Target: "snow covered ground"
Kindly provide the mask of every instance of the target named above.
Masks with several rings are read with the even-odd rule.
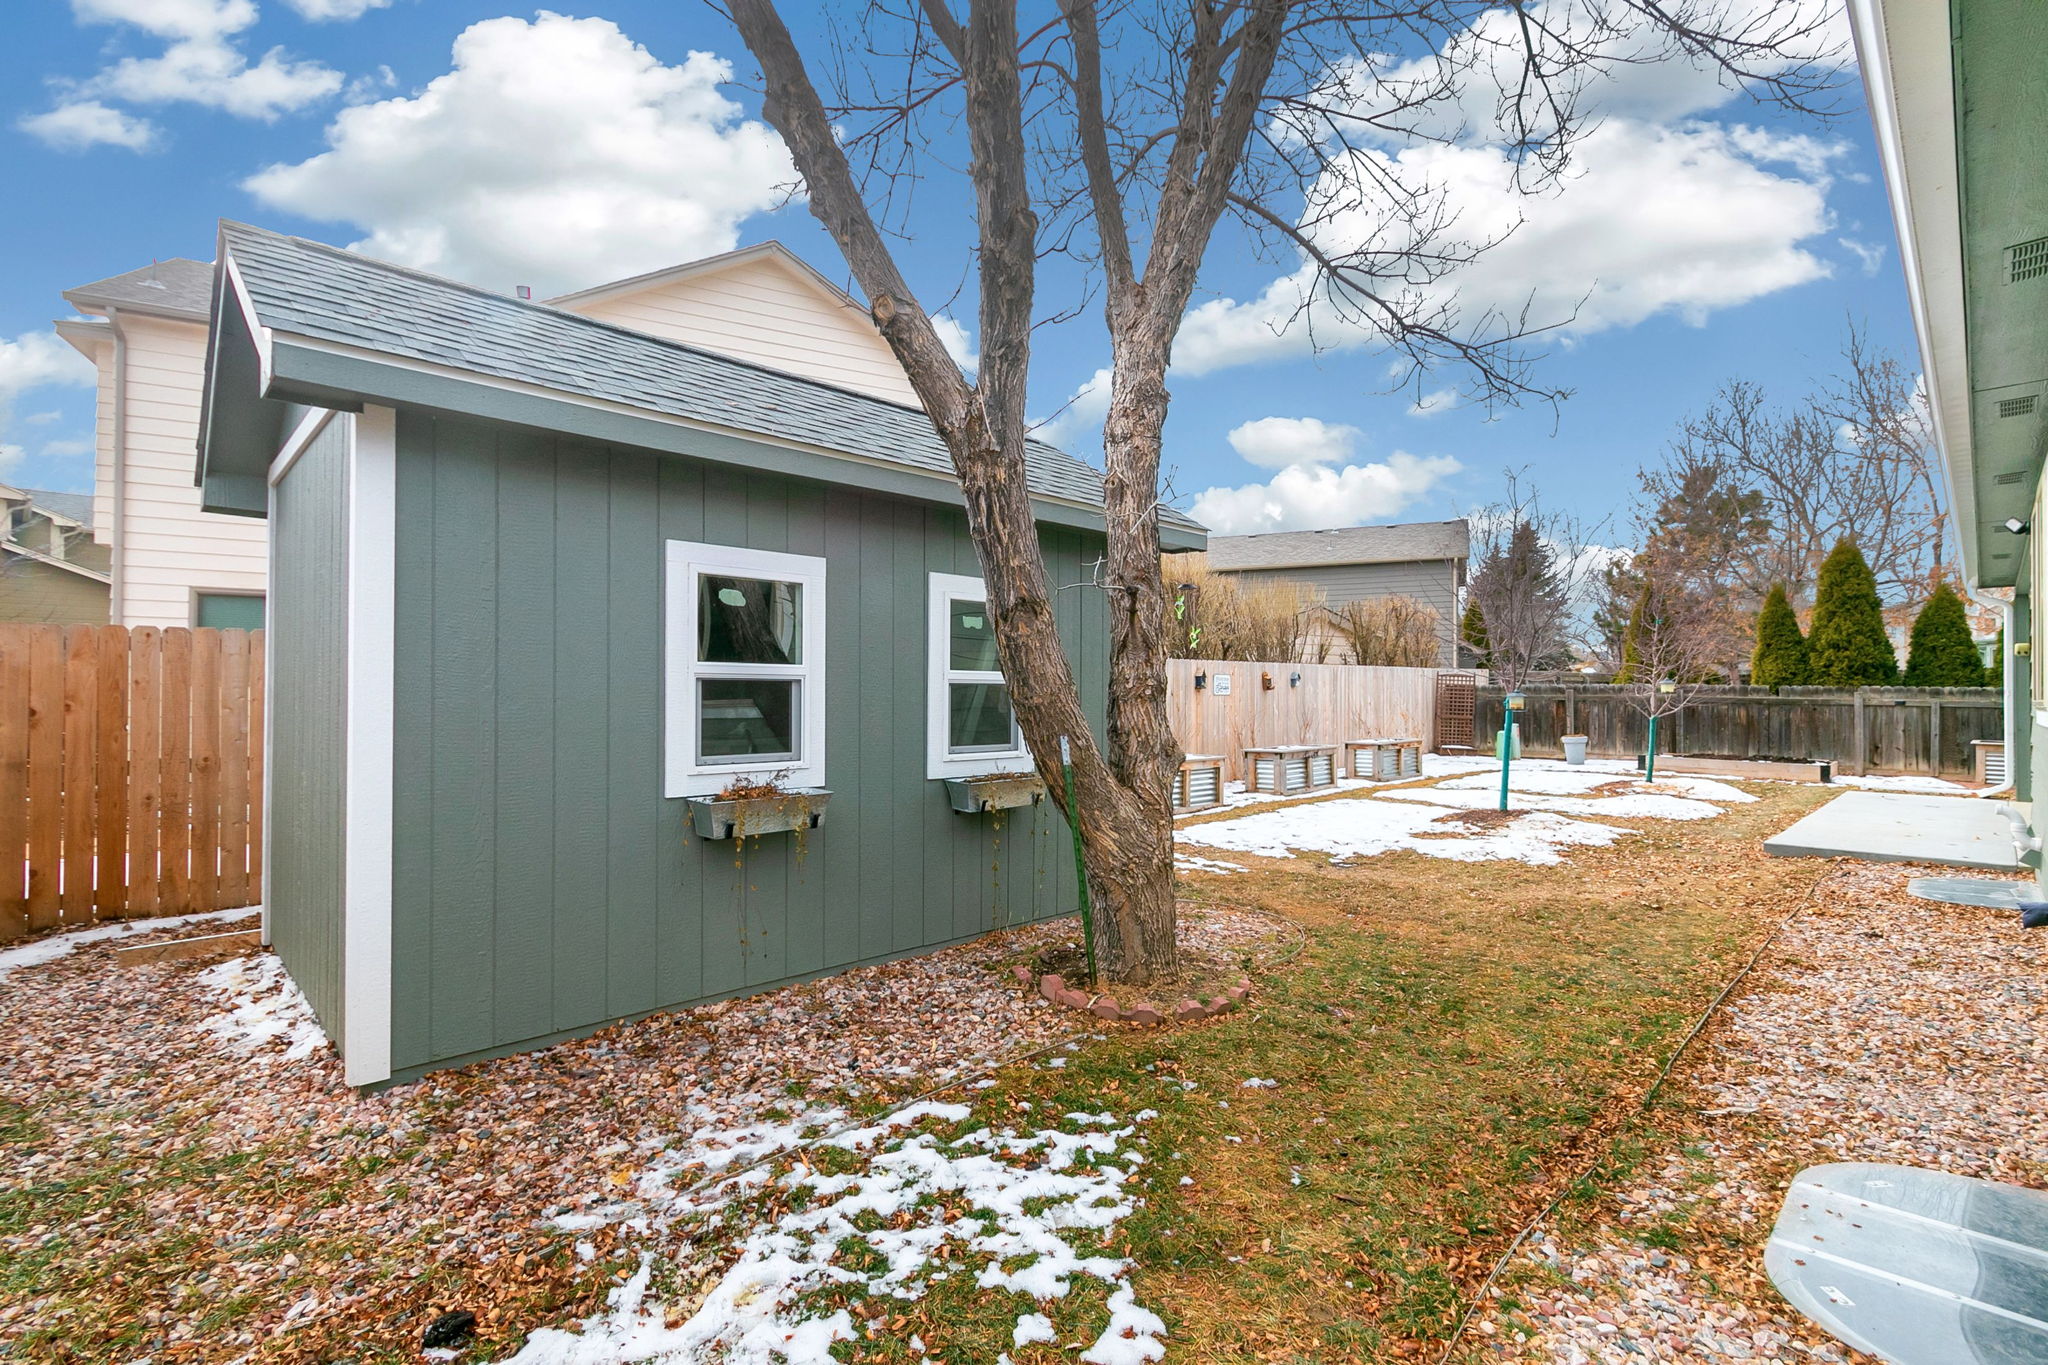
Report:
[[[659,1260],[646,1252],[637,1271],[579,1331],[537,1330],[508,1365],[610,1365],[652,1360],[677,1365],[833,1365],[833,1343],[857,1340],[861,1328],[849,1310],[811,1305],[819,1290],[852,1289],[874,1299],[918,1300],[951,1275],[973,1275],[977,1289],[1015,1294],[1014,1348],[1055,1338],[1048,1310],[1085,1277],[1108,1285],[1109,1322],[1078,1359],[1088,1365],[1144,1365],[1165,1356],[1165,1323],[1134,1299],[1128,1259],[1091,1253],[1138,1204],[1129,1186],[1145,1160],[1138,1125],[1148,1112],[1121,1126],[1114,1113],[1069,1113],[1061,1125],[1024,1132],[984,1127],[947,1137],[971,1116],[969,1106],[922,1101],[853,1130],[792,1142],[796,1130],[705,1132],[656,1163],[651,1184],[658,1193],[681,1171],[744,1170],[648,1204],[655,1229],[716,1208],[720,1219],[741,1216],[748,1193],[775,1185],[785,1194],[764,1202],[789,1210],[747,1229],[738,1239],[739,1256],[684,1317],[650,1292]],[[834,1148],[865,1158],[854,1169],[828,1176],[798,1148]],[[863,1245],[857,1269],[846,1249],[853,1241]]]
[[[1614,759],[1573,766],[1549,759],[1519,760],[1510,767],[1510,808],[1525,814],[1494,829],[1439,822],[1454,811],[1492,809],[1498,801],[1498,767],[1490,760],[1427,756],[1425,776],[1443,776],[1439,782],[1360,795],[1358,799],[1305,802],[1230,819],[1182,826],[1177,832],[1177,864],[1190,871],[1240,870],[1191,850],[1217,849],[1281,858],[1295,851],[1326,853],[1336,858],[1367,857],[1399,849],[1460,861],[1514,861],[1554,866],[1571,846],[1607,846],[1633,830],[1568,818],[1574,816],[1631,819],[1701,820],[1718,816],[1726,806],[1757,799],[1725,781],[1675,774],[1650,785],[1634,782],[1634,765]],[[1604,795],[1598,789],[1627,780],[1633,789]]]
[[[265,1064],[275,1061],[298,1061],[326,1047],[328,1040],[305,997],[286,971],[281,958],[271,953],[229,959],[199,973],[198,985],[207,994],[228,1004],[228,1010],[200,1021],[199,1029],[217,1037],[226,1049]],[[282,1053],[270,1046],[281,1043]]]
[[[260,915],[260,906],[171,917],[134,919],[92,926],[50,935],[0,951],[0,978],[20,969],[55,961],[95,942],[131,937],[208,922],[219,922],[225,927]]]

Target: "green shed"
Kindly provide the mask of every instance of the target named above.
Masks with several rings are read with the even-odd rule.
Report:
[[[1030,770],[991,646],[976,560],[946,448],[920,410],[238,223],[221,227],[199,459],[205,506],[271,521],[264,931],[342,1052],[349,1082],[370,1087],[574,1036],[614,1021],[904,956],[1074,908],[1065,824],[1050,803],[960,812],[964,780],[1010,773],[1006,799],[1029,800]],[[1069,651],[1099,722],[1108,648],[1105,603],[1089,581],[1103,545],[1099,475],[1042,443],[1028,469]],[[741,814],[703,803],[736,780],[770,776],[813,795],[773,799]],[[1200,527],[1162,508],[1166,544],[1199,548]]]

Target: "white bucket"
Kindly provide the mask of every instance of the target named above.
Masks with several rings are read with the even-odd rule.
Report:
[[[1566,764],[1575,766],[1583,765],[1587,756],[1588,737],[1584,735],[1565,735],[1561,737]]]

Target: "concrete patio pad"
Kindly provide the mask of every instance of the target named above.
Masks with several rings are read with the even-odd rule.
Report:
[[[2019,868],[2011,823],[2001,803],[1981,799],[1851,790],[1764,842],[1767,854],[1786,857],[1848,857],[1877,862],[1915,862],[2010,872]]]

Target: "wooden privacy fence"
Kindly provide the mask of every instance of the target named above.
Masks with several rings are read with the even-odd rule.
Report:
[[[1167,664],[1168,708],[1173,731],[1186,753],[1219,755],[1226,760],[1226,778],[1242,781],[1243,751],[1248,748],[1308,744],[1336,745],[1353,738],[1414,737],[1431,742],[1436,669],[1320,664],[1172,659]]]
[[[251,905],[261,896],[263,655],[261,631],[107,626],[0,625],[0,941],[47,927],[111,918],[197,912]]]
[[[2003,739],[2003,702],[1999,688],[1708,687],[1697,690],[1689,706],[1659,721],[1659,752],[1701,756],[1835,762],[1844,773],[1856,775],[1875,770],[1956,777],[1974,774],[1973,741]],[[1559,754],[1564,733],[1587,734],[1590,755],[1623,759],[1642,753],[1647,737],[1646,718],[1630,704],[1629,689],[1596,683],[1583,685],[1531,685],[1523,689],[1529,701],[1521,719],[1524,749],[1535,754]],[[1478,747],[1491,754],[1501,723],[1501,687],[1480,687],[1476,721]]]

